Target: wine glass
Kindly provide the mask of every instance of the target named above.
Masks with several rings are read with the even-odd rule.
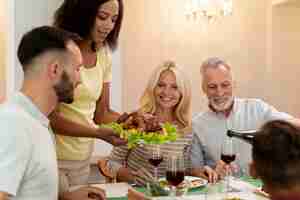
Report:
[[[225,137],[225,138],[222,144],[221,149],[221,160],[225,162],[229,169],[231,162],[232,162],[236,159],[236,155],[234,149],[233,141],[231,137]],[[226,187],[225,189],[227,194],[229,192],[230,184],[230,176],[231,170],[227,169],[226,172],[226,178],[225,176],[226,183]]]
[[[148,144],[148,149],[149,155],[148,160],[151,165],[154,166],[154,177],[156,183],[158,180],[158,169],[157,169],[159,165],[163,160],[163,157],[160,150],[160,145],[158,144],[150,144],[149,146]]]
[[[167,180],[169,185],[170,185],[171,190],[170,195],[172,196],[176,196],[176,190],[177,186],[181,184],[184,180],[185,173],[184,158],[182,154],[178,155],[170,155],[168,158],[167,164],[166,179]]]

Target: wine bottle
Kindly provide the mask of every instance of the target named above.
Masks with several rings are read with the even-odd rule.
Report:
[[[227,130],[227,136],[237,138],[247,143],[252,144],[253,144],[254,137],[257,132],[256,130],[242,131]]]

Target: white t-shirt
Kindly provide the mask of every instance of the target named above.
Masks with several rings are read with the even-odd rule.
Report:
[[[272,120],[280,119],[285,120],[293,118],[286,113],[280,112],[278,111],[272,106],[259,99],[247,99],[235,98],[233,109],[227,119],[222,113],[216,113],[210,110],[206,112],[198,114],[194,119],[193,117],[192,125],[194,137],[193,141],[195,141],[192,145],[192,167],[198,167],[202,165],[212,165],[211,159],[215,161],[220,160],[221,150],[221,145],[225,139],[227,130],[230,129],[239,131],[248,130],[257,130],[265,123]],[[237,157],[237,162],[243,169],[247,168],[248,164],[251,160],[251,145],[237,139],[234,139],[234,145]]]
[[[11,195],[11,199],[16,200],[58,200],[58,173],[55,149],[53,138],[48,129],[49,121],[31,102],[28,98],[21,94],[17,94],[13,101],[8,102],[0,106],[0,187],[0,191],[5,192]],[[21,100],[23,105],[20,104]]]

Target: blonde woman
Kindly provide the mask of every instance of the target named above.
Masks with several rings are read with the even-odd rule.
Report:
[[[164,144],[160,146],[160,151],[163,156],[172,153],[178,153],[182,152],[184,155],[185,165],[186,169],[190,171],[191,165],[189,153],[192,141],[191,124],[191,90],[189,80],[185,77],[184,72],[173,62],[169,61],[164,63],[155,69],[150,78],[147,86],[140,100],[140,104],[139,113],[149,113],[155,116],[163,123],[168,122],[176,125],[179,131],[178,139],[174,142]],[[154,167],[148,162],[149,156],[149,152],[145,146],[139,146],[133,149],[129,154],[126,146],[114,147],[114,148],[109,158],[109,163],[117,173],[117,179],[121,181],[134,182],[144,185],[149,178],[154,176],[155,171]],[[165,176],[167,161],[163,160],[159,165],[157,171],[158,177]],[[203,176],[203,170],[193,171],[193,174]],[[127,166],[122,165],[126,159]]]

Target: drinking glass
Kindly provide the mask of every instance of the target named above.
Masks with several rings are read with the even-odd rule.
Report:
[[[231,172],[230,165],[236,158],[236,154],[234,150],[234,148],[233,141],[231,137],[225,137],[225,138],[222,144],[221,149],[221,160],[225,162],[228,166],[226,171],[226,175],[225,179],[226,183],[225,190],[226,194],[229,192],[230,188],[230,176]]]
[[[148,146],[147,144],[148,154],[148,160],[151,165],[154,166],[154,177],[156,183],[158,180],[158,169],[157,169],[159,165],[163,160],[163,157],[161,153],[160,146],[159,144],[149,144]]]
[[[172,196],[176,196],[176,189],[184,180],[185,173],[184,158],[182,154],[180,155],[170,155],[168,158],[167,164],[166,179],[167,180],[171,190],[170,195]]]

